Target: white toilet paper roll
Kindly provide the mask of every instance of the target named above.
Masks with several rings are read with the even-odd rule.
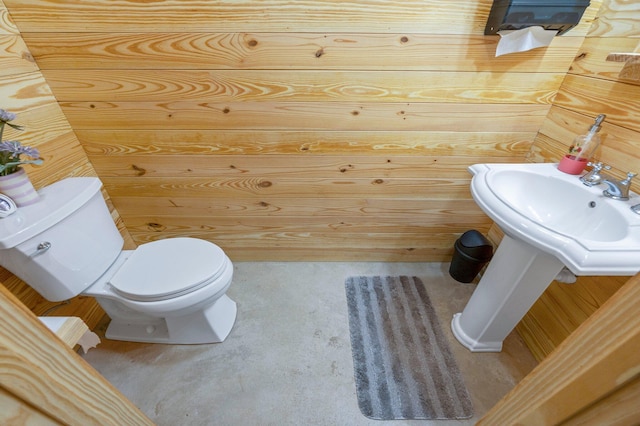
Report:
[[[501,31],[498,33],[501,37],[496,50],[496,57],[507,54],[526,51],[541,47],[549,46],[557,32],[556,30],[546,30],[539,26],[532,26],[520,30],[508,31]]]
[[[98,336],[94,332],[88,331],[78,340],[78,344],[82,347],[83,352],[86,354],[90,348],[94,348],[101,342]]]

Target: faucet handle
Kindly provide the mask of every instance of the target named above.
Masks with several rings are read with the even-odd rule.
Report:
[[[604,169],[605,170],[610,170],[611,168],[612,167],[601,162],[588,162],[587,165],[593,167],[593,168],[592,172],[596,172],[595,173],[599,172]]]
[[[603,163],[601,162],[593,162],[589,161],[587,164],[587,166],[593,167],[593,169],[597,169],[598,170],[602,169],[603,165]]]
[[[627,185],[631,182],[631,179],[637,175],[637,173],[629,172],[627,174],[627,178],[620,183]]]
[[[602,183],[603,177],[599,174],[603,169],[607,170],[611,169],[611,166],[605,165],[601,162],[594,163],[592,162],[588,162],[587,165],[592,167],[592,169],[580,178],[583,184],[590,187],[593,186],[598,185]]]

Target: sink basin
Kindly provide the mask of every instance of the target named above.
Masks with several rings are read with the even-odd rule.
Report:
[[[506,170],[491,174],[487,180],[490,190],[504,203],[521,215],[549,230],[571,238],[575,237],[578,242],[583,240],[608,242],[622,240],[628,236],[629,227],[623,214],[595,194],[587,189],[554,177],[524,171]]]
[[[543,163],[525,164],[478,164],[468,168],[473,175],[471,190],[474,199],[484,212],[494,220],[505,233],[557,257],[576,275],[633,275],[640,270],[640,216],[631,211],[630,206],[640,203],[640,197],[632,192],[628,201],[613,200],[602,195],[605,185],[587,187],[575,176],[560,172],[555,164]]]

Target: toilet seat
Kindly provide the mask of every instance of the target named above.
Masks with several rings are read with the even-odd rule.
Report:
[[[221,248],[210,242],[193,238],[169,238],[140,245],[108,282],[115,292],[122,296],[131,300],[147,302],[166,300],[186,294],[202,288],[218,278],[223,274],[229,263],[225,254]]]

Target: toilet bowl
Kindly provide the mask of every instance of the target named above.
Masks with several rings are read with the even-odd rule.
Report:
[[[189,344],[222,342],[230,332],[236,316],[236,304],[225,294],[231,283],[233,275],[233,264],[218,246],[207,241],[191,238],[172,238],[143,244],[133,251],[123,251],[103,277],[80,294],[94,297],[112,319],[106,331],[106,338],[117,340],[179,344]]]
[[[79,294],[94,297],[111,319],[105,336],[110,339],[145,342],[177,344],[221,343],[230,333],[236,318],[236,304],[225,294],[233,278],[233,265],[222,249],[211,242],[194,238],[170,238],[146,243],[133,250],[122,250],[123,240],[112,219],[100,192],[101,182],[96,178],[69,178],[39,190],[40,201],[0,220],[0,264],[15,274],[50,301],[66,300]]]

